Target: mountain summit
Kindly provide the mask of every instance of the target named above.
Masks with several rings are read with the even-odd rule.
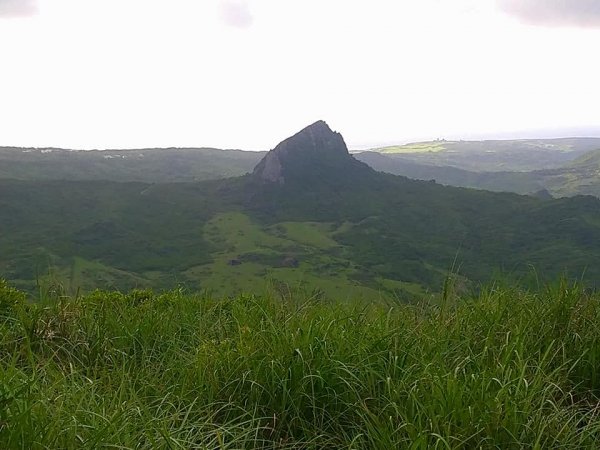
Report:
[[[370,170],[368,166],[356,160],[349,154],[348,149],[341,134],[333,131],[324,121],[319,120],[279,144],[264,157],[254,169],[253,176],[264,183],[273,183],[284,184],[290,181],[295,180],[306,182],[315,176],[326,176],[333,171],[346,170]]]

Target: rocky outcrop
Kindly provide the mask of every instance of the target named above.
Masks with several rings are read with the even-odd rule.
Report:
[[[349,154],[343,138],[339,133],[332,131],[324,121],[317,121],[279,144],[264,157],[255,168],[253,174],[256,178],[265,183],[273,183],[284,184],[288,176],[304,171],[310,171],[311,165],[318,165],[324,161],[330,161],[335,160],[356,162]]]

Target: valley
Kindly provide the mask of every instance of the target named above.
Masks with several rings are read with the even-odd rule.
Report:
[[[590,197],[552,199],[445,186],[437,182],[413,180],[376,171],[349,154],[342,137],[320,120],[277,146],[251,172],[237,177],[188,182],[157,176],[154,183],[105,180],[30,180],[0,179],[0,273],[18,287],[34,293],[40,284],[59,283],[73,293],[101,288],[120,289],[143,288],[169,289],[178,286],[230,296],[244,291],[265,292],[276,286],[289,286],[351,298],[379,296],[409,300],[439,293],[449,272],[456,275],[466,290],[501,277],[526,287],[563,274],[595,286],[600,274],[596,261],[600,258],[600,200]],[[169,151],[161,160],[168,166]]]
[[[544,140],[487,141],[438,141],[383,148],[365,152],[355,153],[355,157],[378,170],[415,179],[428,180],[434,179],[441,184],[502,192],[512,192],[531,195],[541,193],[555,197],[564,197],[578,195],[589,195],[600,196],[600,138],[564,138]]]

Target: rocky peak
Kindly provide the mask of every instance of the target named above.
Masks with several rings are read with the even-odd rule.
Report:
[[[313,168],[334,162],[345,163],[350,162],[357,163],[349,154],[347,147],[342,137],[339,133],[332,131],[324,121],[319,120],[279,144],[264,157],[254,169],[254,176],[258,178],[263,182],[284,184],[289,176],[300,176],[302,172],[307,172]]]

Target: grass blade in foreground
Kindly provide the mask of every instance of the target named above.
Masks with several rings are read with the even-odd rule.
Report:
[[[298,297],[285,300],[244,296],[232,299],[217,299],[175,291],[158,295],[149,291],[97,292],[81,298],[50,298],[38,303],[27,303],[23,295],[2,282],[0,286],[0,440],[3,448],[401,448],[594,448],[600,437],[600,298],[563,283],[538,293],[489,288],[477,298],[460,298],[442,309],[430,304],[387,306],[308,300]]]

